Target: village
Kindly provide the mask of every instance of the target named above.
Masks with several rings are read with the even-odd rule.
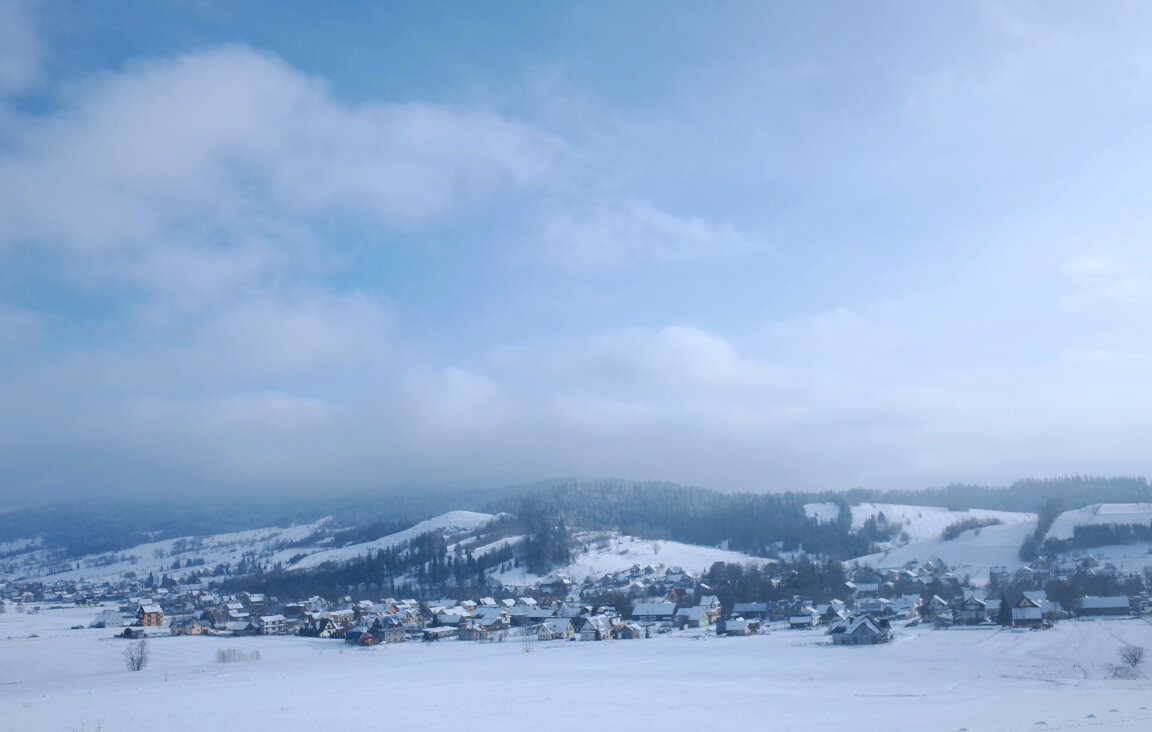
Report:
[[[195,585],[148,588],[136,583],[16,583],[0,585],[5,611],[35,612],[41,607],[69,603],[95,611],[88,627],[114,629],[121,638],[143,638],[161,635],[301,636],[337,640],[355,646],[452,640],[480,642],[577,640],[582,641],[636,640],[689,629],[719,636],[747,636],[779,630],[822,630],[832,645],[870,645],[886,643],[898,627],[929,624],[936,628],[992,626],[1039,629],[1072,619],[1142,615],[1150,606],[1145,574],[1124,574],[1090,557],[1054,563],[1042,558],[1010,574],[1005,568],[991,568],[988,587],[974,588],[938,560],[896,568],[853,567],[846,572],[839,597],[819,598],[801,595],[771,600],[735,596],[727,587],[704,582],[725,574],[719,565],[699,574],[677,567],[638,565],[577,584],[562,575],[532,586],[506,586],[488,596],[470,598],[368,599],[313,597],[285,602],[262,593],[243,591],[231,595]],[[1109,594],[1074,594],[1083,585],[1112,589]]]

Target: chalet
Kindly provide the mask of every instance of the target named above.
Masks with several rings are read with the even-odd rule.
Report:
[[[163,612],[161,608],[158,604],[151,603],[149,604],[141,604],[137,610],[137,624],[140,626],[148,627],[163,626]]]
[[[403,642],[407,639],[404,627],[400,620],[394,616],[390,615],[377,616],[370,628],[370,631],[380,637],[384,643],[392,643]]]
[[[920,616],[925,621],[952,621],[951,609],[948,603],[938,595],[933,595],[928,601],[924,602],[920,609]]]
[[[890,638],[890,629],[887,621],[876,620],[865,614],[853,616],[832,625],[827,632],[835,645],[869,645],[887,642]]]
[[[555,618],[550,618],[541,623],[536,635],[538,640],[544,641],[551,640],[567,640],[571,639],[576,635],[571,621],[567,619]]]
[[[201,635],[209,633],[212,628],[194,617],[193,618],[170,622],[169,629],[171,635]]]
[[[1080,599],[1077,613],[1078,617],[1101,616],[1124,616],[1131,615],[1129,597],[1121,596],[1087,596]]]
[[[581,641],[599,641],[610,640],[612,637],[612,624],[609,617],[602,615],[594,615],[583,619],[583,624],[579,629],[578,635]]]
[[[1026,594],[1011,608],[1012,621],[1014,626],[1035,627],[1042,626],[1044,622],[1043,611],[1041,604]]]
[[[985,601],[973,595],[968,595],[960,602],[955,605],[953,609],[954,622],[961,625],[976,625],[985,622],[987,615],[987,605]]]

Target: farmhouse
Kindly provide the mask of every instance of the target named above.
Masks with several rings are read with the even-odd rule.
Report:
[[[827,631],[835,645],[869,645],[887,642],[890,637],[889,624],[885,621],[877,621],[867,615],[855,615],[847,619],[834,623]]]

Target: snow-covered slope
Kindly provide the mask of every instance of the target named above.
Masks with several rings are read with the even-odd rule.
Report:
[[[573,536],[577,545],[573,561],[566,566],[553,568],[552,576],[565,576],[575,582],[628,570],[635,564],[641,567],[650,566],[657,568],[678,567],[699,576],[716,562],[743,564],[754,563],[763,564],[769,560],[719,548],[686,544],[674,541],[642,539],[613,532],[583,532]],[[524,585],[538,583],[543,577],[527,574],[518,568],[510,571],[491,575],[506,585]]]
[[[287,546],[313,535],[330,520],[326,518],[318,521],[286,528],[274,527],[199,537],[187,537],[151,542],[118,551],[61,560],[53,558],[53,553],[47,550],[36,550],[0,559],[0,579],[34,578],[49,581],[97,581],[120,578],[129,572],[140,578],[153,574],[159,577],[168,572],[177,561],[183,566],[193,559],[209,568],[222,563],[236,564],[246,555],[267,563],[283,562],[303,550]],[[172,573],[178,576],[184,572],[179,570]]]
[[[942,507],[876,503],[862,503],[852,507],[852,530],[859,531],[869,518],[883,516],[889,526],[897,526],[897,543],[906,543],[898,537],[902,534],[907,536],[907,542],[922,542],[937,539],[947,527],[957,522],[969,519],[996,519],[1005,524],[1017,524],[1036,520],[1035,514],[978,509],[955,511]]]
[[[804,505],[805,514],[809,518],[814,518],[823,523],[828,523],[833,522],[839,517],[840,511],[839,505],[833,502],[824,502],[822,503],[810,503]]]
[[[987,584],[990,567],[1002,566],[1011,570],[1022,566],[1019,556],[1019,550],[1023,542],[1036,528],[1036,516],[1031,514],[1016,514],[1029,518],[1008,523],[968,530],[949,542],[937,538],[908,544],[852,560],[857,565],[867,564],[876,568],[899,568],[912,561],[923,563],[930,560],[943,560],[959,578],[969,574],[974,585]]]
[[[314,568],[326,562],[346,562],[351,559],[367,555],[371,552],[395,546],[425,533],[436,531],[449,536],[476,529],[497,517],[491,514],[463,511],[453,511],[421,522],[407,529],[376,540],[318,552],[302,558],[288,568],[294,570]]]
[[[1141,524],[1146,526],[1152,523],[1152,503],[1127,503],[1123,504],[1096,504],[1063,513],[1054,521],[1045,538],[1067,539],[1072,537],[1074,528],[1079,525],[1114,524]]]

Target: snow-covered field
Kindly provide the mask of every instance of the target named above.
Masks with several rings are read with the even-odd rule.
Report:
[[[329,729],[462,729],[636,730],[699,729],[780,730],[822,727],[857,730],[999,730],[1074,729],[1145,730],[1152,728],[1152,682],[1111,677],[1121,643],[1152,647],[1152,625],[1137,619],[1060,623],[1052,631],[1014,632],[991,629],[938,631],[903,627],[888,646],[852,648],[828,646],[820,632],[775,630],[768,636],[723,639],[682,634],[636,641],[537,643],[528,654],[519,642],[480,644],[459,641],[353,649],[338,641],[285,637],[258,638],[163,637],[150,640],[151,662],[142,672],[127,671],[121,658],[125,642],[102,630],[67,630],[92,618],[93,610],[56,610],[34,615],[0,614],[0,732],[34,730],[148,730],[273,729],[282,732]],[[261,660],[221,664],[213,660],[220,647],[259,652]]]
[[[1063,513],[1055,519],[1046,538],[1067,539],[1072,537],[1074,528],[1079,525],[1110,524],[1141,524],[1146,526],[1152,522],[1152,503],[1128,503],[1124,504],[1096,504]]]

